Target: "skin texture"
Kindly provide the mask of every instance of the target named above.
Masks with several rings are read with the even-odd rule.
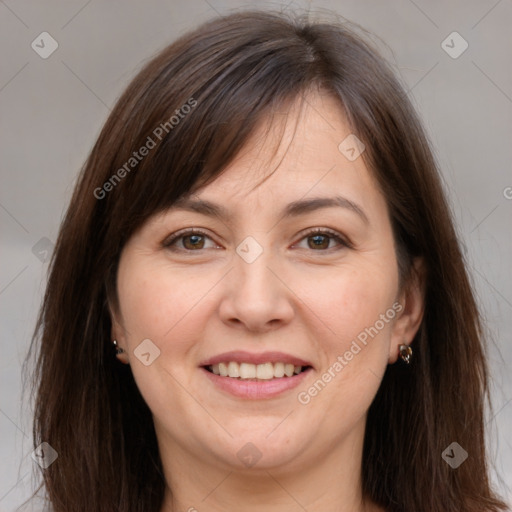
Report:
[[[162,511],[237,511],[280,511],[355,511],[382,510],[361,495],[360,467],[367,411],[378,389],[387,365],[397,362],[398,345],[412,341],[422,317],[422,291],[419,281],[401,291],[392,232],[385,199],[361,157],[351,162],[337,148],[350,133],[343,110],[331,95],[317,91],[309,93],[302,109],[296,101],[275,117],[285,121],[283,138],[275,156],[275,140],[280,140],[281,130],[266,138],[263,129],[256,132],[242,152],[214,182],[195,192],[194,197],[222,204],[232,215],[222,220],[198,213],[172,209],[150,219],[126,244],[121,256],[118,274],[119,311],[113,312],[113,337],[127,352],[117,357],[131,366],[137,385],[151,410],[168,487]],[[217,389],[198,367],[207,358],[232,349],[256,353],[277,350],[309,360],[314,368],[301,386],[272,399],[252,400],[233,397]],[[306,404],[299,403],[296,395],[312,386],[351,346],[352,341],[398,302],[402,309],[380,329],[324,388]],[[297,217],[280,218],[279,211],[294,200],[340,195],[358,204],[368,218],[368,223],[350,209],[337,207],[319,209]],[[261,245],[263,253],[250,265],[236,253],[236,247],[249,235]],[[207,238],[177,240],[173,249],[161,246],[166,237],[185,228],[200,228],[208,232]],[[147,367],[132,352],[148,337],[160,349],[160,356]],[[327,236],[315,246],[312,234],[304,234],[310,228],[329,228],[350,241],[350,248]],[[248,442],[256,446],[262,456],[254,466],[246,467],[236,454]],[[261,184],[261,180],[277,167],[275,174]]]

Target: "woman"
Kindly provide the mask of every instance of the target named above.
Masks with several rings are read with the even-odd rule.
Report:
[[[484,440],[483,412],[487,390],[487,373],[479,317],[440,180],[426,136],[402,87],[378,52],[343,23],[314,23],[263,12],[244,12],[211,21],[167,47],[141,70],[115,106],[83,169],[59,235],[37,331],[35,445],[45,442],[59,455],[43,471],[45,489],[55,511],[343,511],[495,511],[507,508],[490,489]]]

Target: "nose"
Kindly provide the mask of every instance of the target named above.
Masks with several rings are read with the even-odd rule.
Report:
[[[252,332],[266,332],[280,327],[290,322],[294,315],[293,299],[294,295],[290,288],[282,266],[278,265],[269,250],[265,250],[256,260],[249,263],[237,254],[234,255],[233,262],[234,267],[226,276],[219,311],[222,321],[233,327],[242,328]]]

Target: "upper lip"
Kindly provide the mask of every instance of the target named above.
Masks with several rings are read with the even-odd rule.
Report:
[[[201,362],[199,366],[207,366],[222,363],[230,362],[258,364],[261,364],[269,362],[281,362],[287,364],[292,364],[295,366],[313,366],[310,362],[295,356],[281,352],[274,351],[258,353],[252,353],[244,351],[230,351],[209,358]]]

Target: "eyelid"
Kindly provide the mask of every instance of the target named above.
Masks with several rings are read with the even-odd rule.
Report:
[[[346,236],[339,232],[333,229],[329,228],[316,227],[307,229],[299,234],[298,242],[302,241],[306,237],[315,235],[316,234],[324,234],[329,235],[336,240],[337,240],[340,245],[352,249],[354,246]],[[316,252],[328,252],[336,248],[331,248],[331,250],[315,251]]]
[[[168,236],[162,241],[161,245],[164,247],[170,247],[173,242],[186,235],[199,234],[203,235],[213,240],[213,237],[207,231],[200,228],[195,228],[184,228]],[[193,252],[192,250],[187,252]]]
[[[339,243],[339,245],[349,248],[353,248],[353,244],[344,235],[337,231],[330,228],[314,227],[305,230],[298,234],[298,240],[293,245],[303,240],[303,239],[316,234],[324,234],[329,235]],[[184,228],[166,237],[161,244],[163,248],[170,248],[175,241],[186,235],[201,234],[211,239],[215,243],[215,241],[208,231],[201,228],[192,228]],[[177,249],[177,251],[190,252],[199,252],[205,249],[199,249],[195,251],[183,249]],[[334,248],[316,251],[313,252],[331,252]]]

